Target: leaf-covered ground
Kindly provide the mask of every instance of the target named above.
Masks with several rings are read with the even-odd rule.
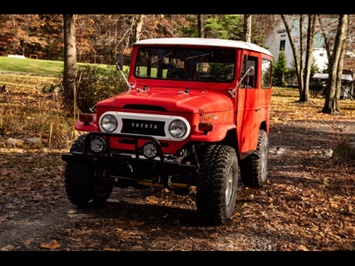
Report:
[[[355,251],[355,161],[339,162],[331,157],[332,149],[341,142],[355,137],[355,102],[350,100],[341,100],[342,115],[331,116],[320,113],[325,99],[313,97],[308,104],[297,103],[297,91],[292,89],[279,89],[275,88],[273,92],[273,104],[271,117],[269,174],[267,183],[260,189],[248,189],[240,185],[235,214],[230,223],[219,227],[207,227],[199,225],[196,218],[194,198],[194,191],[185,196],[176,195],[165,189],[154,187],[143,190],[115,188],[106,207],[99,209],[81,210],[70,204],[65,194],[63,180],[64,163],[59,155],[67,150],[60,150],[21,148],[9,148],[2,145],[8,136],[4,132],[0,137],[0,251],[7,251],[341,251]]]

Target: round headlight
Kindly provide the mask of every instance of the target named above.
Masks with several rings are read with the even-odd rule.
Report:
[[[118,125],[118,121],[117,120],[113,115],[109,114],[108,114],[104,116],[103,116],[101,120],[101,126],[103,130],[107,132],[111,132],[115,131]]]
[[[186,135],[187,130],[187,126],[184,121],[180,120],[177,119],[172,121],[169,126],[169,131],[172,136],[176,138],[181,138]]]
[[[96,136],[91,139],[90,140],[89,144],[90,146],[90,150],[94,152],[95,153],[100,153],[105,151],[106,149],[106,143],[105,139],[99,136]]]

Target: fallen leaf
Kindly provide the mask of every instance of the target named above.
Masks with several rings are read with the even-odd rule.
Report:
[[[1,248],[0,251],[12,251],[15,247],[12,245],[8,245],[6,246]]]
[[[60,244],[55,240],[50,241],[47,245],[46,243],[41,243],[40,246],[42,248],[49,249],[53,250],[51,249],[56,249],[60,247]]]

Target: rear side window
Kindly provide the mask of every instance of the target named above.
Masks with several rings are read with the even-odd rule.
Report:
[[[272,76],[272,65],[271,60],[270,60],[263,58],[262,61],[262,88],[271,88]]]

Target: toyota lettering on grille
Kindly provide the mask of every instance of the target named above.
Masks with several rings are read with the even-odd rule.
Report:
[[[132,122],[131,126],[132,128],[143,129],[153,129],[157,130],[158,128],[159,127],[155,124],[151,123],[140,123]]]
[[[122,132],[125,133],[144,134],[148,135],[165,136],[164,127],[164,122],[160,121],[137,120],[128,119],[122,119],[123,123],[123,125]]]

